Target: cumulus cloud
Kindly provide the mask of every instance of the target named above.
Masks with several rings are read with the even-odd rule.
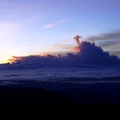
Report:
[[[102,48],[101,47],[97,47],[95,44],[95,43],[86,42],[82,42],[80,46],[78,47],[80,50],[79,54],[78,52],[76,56],[80,59],[81,63],[85,63],[86,65],[86,63],[93,64],[118,64],[120,61],[118,57],[117,56],[113,56],[108,53],[109,52],[104,52]]]
[[[68,53],[65,55],[64,56],[60,54],[54,55],[49,54],[42,56],[37,56],[35,55],[23,57],[16,57],[14,56],[12,60],[12,64],[6,64],[8,68],[13,69],[30,69],[30,68],[34,69],[44,67],[78,67],[82,65],[89,65],[87,64],[94,65],[111,65],[120,64],[120,60],[117,56],[113,56],[111,55],[107,52],[103,51],[103,49],[102,48],[95,45],[95,43],[91,43],[86,41],[81,41],[79,44],[79,46],[73,47],[74,51],[74,53]],[[76,47],[77,49],[77,50],[75,49]],[[0,67],[1,69],[1,65]]]
[[[51,28],[56,26],[65,22],[65,20],[62,20],[58,21],[55,23],[48,24],[43,27],[45,28]]]
[[[86,40],[86,41],[90,41],[95,42],[105,50],[109,50],[110,54],[114,54],[120,57],[118,54],[119,54],[120,54],[119,45],[120,47],[120,31],[113,31],[115,32],[110,32],[98,35],[94,36],[87,37]],[[116,52],[117,54],[115,54]]]

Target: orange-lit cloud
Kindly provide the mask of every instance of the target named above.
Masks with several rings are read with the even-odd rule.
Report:
[[[20,57],[14,56],[12,56],[10,60],[9,58],[9,62],[12,63],[14,63],[19,60],[22,60],[24,58],[22,57],[18,56]]]
[[[80,51],[80,47],[73,47],[72,49],[75,53],[79,53]]]
[[[118,53],[115,54],[120,58],[120,52]]]

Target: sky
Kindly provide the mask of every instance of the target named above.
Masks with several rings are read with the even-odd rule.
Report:
[[[58,52],[63,53],[71,51],[71,46],[77,45],[74,40],[74,36],[78,35],[82,36],[82,40],[94,41],[97,45],[102,47],[106,51],[110,52],[110,54],[114,54],[120,57],[120,24],[119,26],[120,17],[119,13],[120,9],[119,4],[120,6],[120,0],[50,0],[0,0],[0,43],[1,41],[0,48],[0,63],[4,62],[11,58],[11,56],[17,56],[38,55],[44,53],[56,53]]]

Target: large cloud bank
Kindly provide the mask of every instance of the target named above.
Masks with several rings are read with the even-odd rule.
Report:
[[[18,57],[14,57],[15,60],[14,61],[12,64],[8,64],[0,65],[0,68],[16,68],[20,69],[33,68],[50,67],[78,67],[82,65],[111,65],[120,64],[120,60],[117,56],[113,56],[108,53],[109,52],[104,52],[102,48],[95,45],[95,43],[91,43],[86,41],[81,42],[79,41],[76,42],[80,44],[78,46],[73,48],[74,49],[74,53],[68,53],[64,56],[63,56],[59,54],[55,56],[49,54],[45,56],[34,56]]]

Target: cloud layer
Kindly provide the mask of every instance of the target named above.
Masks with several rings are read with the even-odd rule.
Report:
[[[95,45],[95,43],[92,43],[85,41],[81,42],[80,41],[80,45],[76,47],[72,48],[74,49],[74,53],[68,53],[64,56],[60,55],[61,54],[53,55],[48,54],[45,56],[35,56],[17,57],[13,57],[12,61],[15,61],[11,64],[0,65],[0,68],[3,68],[3,66],[7,68],[14,69],[14,68],[19,69],[39,68],[44,67],[78,67],[82,65],[111,65],[120,64],[120,59],[116,56],[110,56],[108,52],[104,52],[102,48]]]
[[[88,36],[87,41],[91,41],[104,40],[118,40],[119,39],[120,41],[120,31],[114,31],[116,32],[107,33],[95,36],[89,37]]]

